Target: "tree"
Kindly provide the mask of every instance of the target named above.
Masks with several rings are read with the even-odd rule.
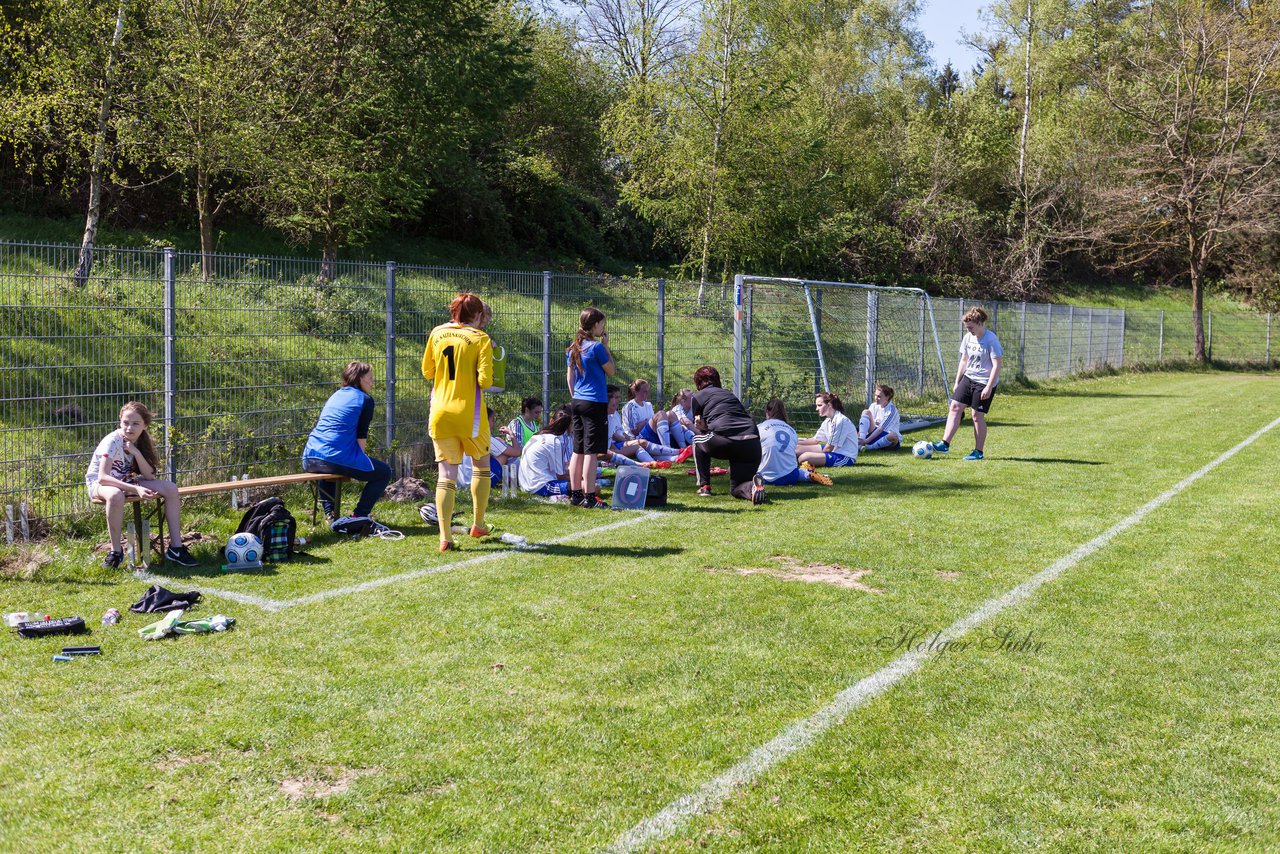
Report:
[[[38,156],[45,162],[27,162],[30,168],[56,167],[54,161],[63,160],[64,176],[84,175],[88,183],[86,221],[74,278],[82,284],[90,273],[101,214],[104,183],[115,167],[119,151],[115,143],[115,124],[121,93],[142,77],[129,67],[138,51],[130,24],[132,9],[129,0],[39,0],[4,8],[0,36],[0,55],[4,56],[6,68],[3,107],[0,113],[0,136],[9,140],[22,156]]]
[[[1230,260],[1231,251],[1249,246],[1248,238],[1273,230],[1275,206],[1280,199],[1280,12],[1273,4],[1201,0],[1168,0],[1131,15],[1095,81],[1115,115],[1114,129],[1105,143],[1088,236],[1098,246],[1112,248],[1121,264],[1138,264],[1163,254],[1179,260],[1189,280],[1192,292],[1196,361],[1207,360],[1202,316],[1206,273]]]
[[[273,0],[296,60],[262,69],[269,76],[267,116],[257,138],[253,194],[267,221],[300,240],[318,239],[322,246],[321,279],[331,279],[339,246],[361,240],[397,216],[414,213],[429,192],[433,165],[464,153],[479,127],[499,117],[522,92],[526,50],[522,33],[503,33],[494,26],[494,4],[489,0]]]
[[[182,175],[192,196],[198,219],[204,279],[213,277],[214,219],[232,196],[234,178],[245,176],[245,165],[251,161],[252,131],[266,120],[261,113],[263,66],[279,60],[275,53],[279,44],[253,0],[154,0],[144,10],[163,37],[155,40],[150,54],[156,69],[139,88],[138,109],[133,121],[119,128],[122,143],[138,163],[156,163],[164,169]]]

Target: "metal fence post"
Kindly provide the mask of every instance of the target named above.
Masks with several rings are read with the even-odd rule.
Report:
[[[1046,339],[1045,375],[1045,379],[1049,378],[1051,374],[1051,354],[1052,326],[1053,304],[1047,304],[1046,327],[1046,331],[1045,335]]]
[[[820,380],[821,386],[821,391],[830,391],[822,347],[819,321],[812,291],[806,281],[803,288],[810,319],[812,333],[814,338],[818,375],[815,379],[815,386]]]
[[[1266,346],[1265,365],[1268,370],[1271,366],[1271,337],[1272,313],[1268,311],[1266,322]]]
[[[1024,377],[1026,376],[1025,363],[1026,322],[1026,301],[1021,301],[1020,316],[1019,355],[1019,374]]]
[[[1157,363],[1162,365],[1163,357],[1163,349],[1165,326],[1165,310],[1161,309],[1160,314],[1159,334],[1158,343],[1158,352]]]
[[[1093,368],[1093,355],[1092,351],[1093,335],[1093,320],[1094,312],[1093,307],[1088,307],[1088,328],[1086,368]]]
[[[876,369],[878,342],[878,292],[870,291],[867,296],[866,347],[865,374],[865,407],[869,407],[873,401],[876,381]]]
[[[734,394],[741,400],[743,396],[743,349],[744,345],[743,274],[735,274],[734,281],[733,323],[734,329]]]
[[[175,418],[176,394],[176,280],[175,248],[168,247],[163,250],[164,299],[164,384],[165,406],[164,424],[165,428],[164,455],[166,479],[176,482],[176,464],[173,445],[173,435]]]
[[[821,288],[817,288],[814,294],[816,305],[816,311],[814,317],[815,341],[817,348],[817,360],[814,387],[814,394],[824,390],[820,385],[826,383],[826,373],[823,353],[821,347],[821,325],[823,293]],[[808,286],[806,282],[806,291]]]
[[[542,395],[544,406],[550,407],[551,403],[550,393],[551,315],[552,302],[551,297],[551,271],[543,271],[543,295],[542,342],[543,346],[542,361]]]
[[[753,371],[754,339],[754,284],[749,282],[745,284],[744,351],[744,388],[749,392],[752,383]],[[743,402],[747,403],[746,397]]]
[[[1074,306],[1068,305],[1068,331],[1067,354],[1067,374],[1068,376],[1074,373],[1073,351],[1074,317]]]
[[[665,277],[659,277],[657,285],[657,373],[656,380],[657,396],[659,401],[666,401],[664,390],[665,354],[665,298],[666,282]]]
[[[1127,309],[1122,307],[1121,311],[1120,340],[1119,367],[1123,368],[1125,361],[1126,328],[1127,324]]]
[[[395,324],[396,316],[395,307],[396,261],[386,261],[385,329],[386,336],[385,351],[386,355],[385,398],[385,448],[389,452],[394,442],[396,422],[395,410],[396,400],[396,337]]]

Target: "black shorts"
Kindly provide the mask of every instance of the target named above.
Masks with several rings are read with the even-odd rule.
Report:
[[[571,426],[573,441],[573,452],[579,454],[602,454],[608,452],[607,422],[608,424],[607,403],[573,399],[570,404]]]
[[[980,412],[987,413],[994,398],[998,387],[992,389],[991,395],[985,401],[980,397],[985,384],[975,382],[966,376],[962,376],[960,380],[956,385],[951,399],[956,402]]]

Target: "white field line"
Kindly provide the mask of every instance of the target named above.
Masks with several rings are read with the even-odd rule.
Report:
[[[537,553],[542,546],[559,545],[656,518],[658,513],[646,512],[593,528],[572,533],[550,541],[486,553],[464,560],[371,580],[357,584],[318,592],[290,600],[275,601],[262,605],[266,610],[274,612],[301,605],[309,604],[335,597],[363,593],[389,585],[401,583],[462,568],[499,560],[520,553]]]
[[[252,605],[270,611],[277,610],[285,604],[281,600],[277,600],[234,591],[229,591],[200,585],[196,587],[201,593],[228,599],[243,604]],[[159,575],[148,573],[141,573],[136,576],[139,580],[155,584],[168,585],[172,587],[190,587],[190,582],[186,580],[174,579]]]
[[[755,749],[742,760],[698,789],[676,799],[659,812],[641,821],[617,838],[607,850],[611,852],[632,852],[650,845],[674,832],[689,819],[715,811],[735,789],[749,784],[780,762],[802,750],[853,712],[919,669],[927,661],[928,651],[912,650],[836,695],[833,701],[812,715],[793,724],[775,738]],[[1097,551],[1279,424],[1278,418],[1156,497],[1109,529],[1002,595],[990,599],[940,633],[940,641],[955,640],[989,619],[1029,598],[1040,588]]]

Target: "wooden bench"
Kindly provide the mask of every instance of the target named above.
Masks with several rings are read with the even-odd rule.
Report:
[[[306,483],[312,487],[313,497],[312,520],[316,521],[318,514],[318,482],[333,481],[338,486],[335,507],[340,506],[341,483],[350,479],[343,475],[328,473],[301,473],[295,474],[182,486],[178,488],[179,498],[228,492],[242,489],[280,487],[286,487]],[[165,521],[163,496],[157,495],[151,498],[143,498],[135,494],[127,497],[126,502],[134,506],[135,535],[138,539],[137,556],[141,561],[146,551],[140,547],[143,529],[143,519],[142,506],[144,502],[154,501],[155,505],[146,518],[156,517],[159,537],[157,550],[164,554],[164,527]],[[100,504],[106,503],[100,498],[94,498],[91,503]]]

